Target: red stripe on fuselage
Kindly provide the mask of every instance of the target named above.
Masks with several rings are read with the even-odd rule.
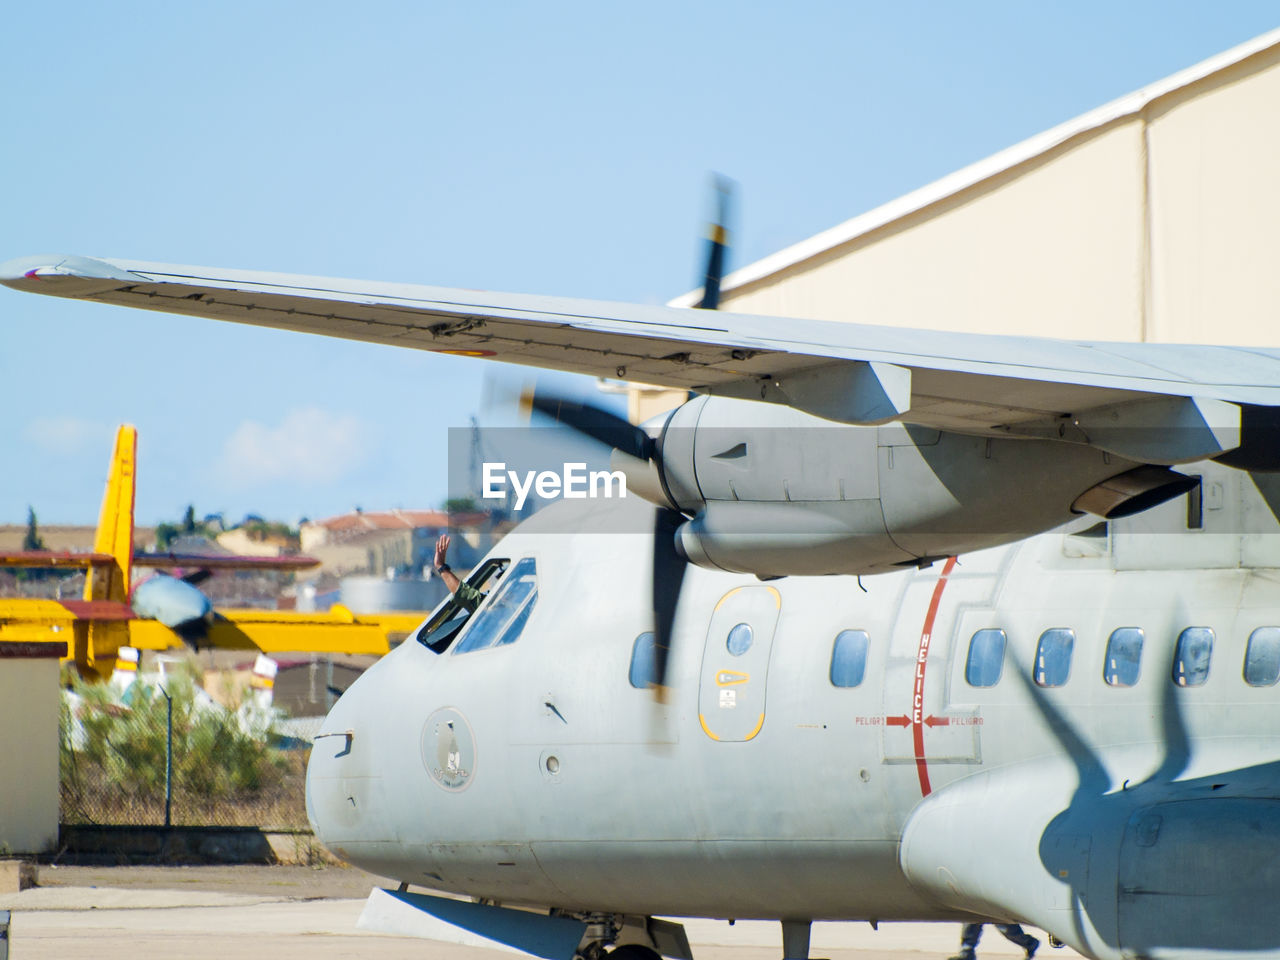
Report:
[[[915,759],[922,796],[927,796],[931,791],[924,749],[924,716],[923,705],[925,670],[935,619],[948,578],[957,562],[957,557],[949,557],[946,562],[934,589],[924,623],[918,650],[911,713],[911,722]]]

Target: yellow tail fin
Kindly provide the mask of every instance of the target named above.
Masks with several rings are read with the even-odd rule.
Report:
[[[137,429],[125,423],[118,431],[95,538],[94,551],[114,557],[115,562],[108,566],[94,567],[86,579],[84,599],[128,602],[132,564]]]

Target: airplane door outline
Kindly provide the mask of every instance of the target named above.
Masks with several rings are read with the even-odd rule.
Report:
[[[933,791],[929,764],[975,764],[981,762],[981,715],[977,710],[952,707],[945,676],[939,681],[938,676],[958,655],[954,635],[945,654],[930,659],[942,599],[956,567],[956,557],[948,559],[938,577],[932,584],[918,583],[917,588],[929,596],[913,657],[891,656],[886,665],[884,688],[885,721],[881,731],[882,762],[886,764],[910,764],[915,766],[922,798]],[[959,623],[964,623],[964,612],[958,612]],[[932,672],[927,671],[931,662],[935,664]]]
[[[735,588],[724,595],[714,608],[708,628],[700,673],[698,710],[701,729],[711,739],[718,742],[745,742],[755,738],[764,725],[768,667],[781,604],[780,592],[774,587],[753,585]]]

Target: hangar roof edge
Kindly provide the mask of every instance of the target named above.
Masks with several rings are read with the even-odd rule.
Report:
[[[1243,61],[1280,43],[1279,27],[1111,101],[1002,150],[917,189],[743,267],[726,276],[722,286],[725,292],[741,287],[798,264],[931,205],[1049,151],[1075,137],[1141,111],[1156,100]],[[668,301],[668,306],[691,307],[701,298],[701,287]]]

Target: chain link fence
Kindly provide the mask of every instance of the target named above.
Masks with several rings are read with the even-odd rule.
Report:
[[[214,826],[255,826],[268,830],[291,830],[308,827],[305,806],[306,743],[279,735],[279,711],[255,707],[250,700],[231,710],[214,702],[201,692],[192,676],[180,672],[157,683],[139,680],[122,693],[108,684],[77,684],[63,695],[60,728],[60,819],[64,824]]]

